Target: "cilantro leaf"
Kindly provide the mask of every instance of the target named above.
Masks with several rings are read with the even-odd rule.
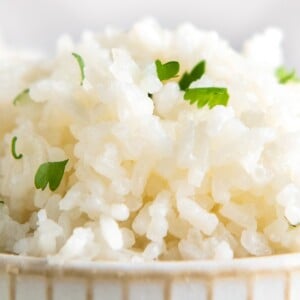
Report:
[[[63,176],[65,169],[67,162],[68,164],[68,159],[64,161],[54,162],[48,162],[41,164],[37,171],[35,175],[35,187],[38,189],[44,190],[46,187],[49,182],[49,187],[51,191],[55,191],[59,186]]]
[[[228,100],[229,100],[229,96],[228,92],[226,88],[212,87],[206,87],[202,88],[193,88],[185,90],[184,99],[188,101],[192,104],[196,103],[199,109],[203,107],[207,104],[208,105],[210,109],[217,105],[220,105],[227,106]]]
[[[174,77],[178,74],[180,67],[179,63],[176,61],[170,61],[164,64],[162,64],[160,60],[156,60],[155,62],[157,74],[160,81],[166,80],[170,79]]]
[[[12,156],[16,159],[21,159],[23,156],[23,154],[17,154],[16,151],[16,144],[17,138],[18,137],[14,136],[11,142],[11,148]]]
[[[85,78],[85,74],[84,70],[85,68],[85,64],[83,58],[78,54],[73,52],[72,54],[73,56],[76,60],[79,66],[80,70],[81,79],[80,83],[81,87],[83,84],[83,82]]]
[[[194,67],[190,73],[186,72],[183,75],[179,82],[179,86],[181,90],[185,91],[189,87],[191,83],[201,78],[205,72],[205,67],[206,63],[205,60],[202,60]]]
[[[279,67],[276,71],[275,75],[276,75],[277,78],[279,83],[284,84],[288,83],[289,82],[300,82],[300,78],[297,75],[295,70],[289,71],[284,67]]]
[[[13,104],[16,105],[19,103],[21,103],[25,101],[29,98],[29,94],[30,90],[28,87],[27,89],[25,89],[16,96],[13,101]]]

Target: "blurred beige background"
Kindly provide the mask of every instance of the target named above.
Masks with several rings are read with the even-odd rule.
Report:
[[[68,33],[77,38],[84,29],[101,30],[106,24],[112,24],[126,28],[144,16],[155,16],[162,25],[172,27],[181,22],[188,20],[203,28],[216,30],[233,44],[235,48],[239,48],[245,38],[269,26],[274,26],[282,28],[285,34],[284,46],[287,66],[297,68],[300,72],[300,45],[298,29],[300,25],[300,1],[294,0],[253,0],[249,1],[235,0],[154,0],[147,1],[139,0],[112,0],[106,1],[98,0],[0,0],[0,33],[4,36],[6,41],[15,45],[46,49],[50,51],[54,48],[56,38],[62,33]]]

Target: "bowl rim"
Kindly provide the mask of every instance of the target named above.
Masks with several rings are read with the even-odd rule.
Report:
[[[276,273],[300,271],[300,253],[293,253],[291,254],[284,254],[261,257],[257,257],[241,258],[229,260],[213,260],[191,261],[170,261],[148,262],[124,262],[102,261],[87,261],[79,260],[65,261],[48,258],[41,258],[4,254],[0,254],[0,271],[16,275],[20,274],[50,276],[78,276],[107,277],[105,278],[131,276],[138,278],[142,275],[150,277],[159,275],[178,276],[210,276],[218,276],[227,277],[241,275],[247,276],[252,274],[263,273]]]

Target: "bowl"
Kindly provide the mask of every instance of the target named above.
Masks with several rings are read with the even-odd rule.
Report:
[[[300,300],[300,254],[292,254],[255,258],[248,258],[223,261],[201,261],[138,263],[104,262],[93,262],[73,261],[62,264],[58,263],[51,263],[45,259],[1,254],[0,259],[0,300],[63,300],[67,299],[80,300],[197,300]]]

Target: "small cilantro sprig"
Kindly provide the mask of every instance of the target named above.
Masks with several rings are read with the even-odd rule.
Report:
[[[18,160],[19,158],[20,160],[23,156],[23,154],[17,154],[16,151],[16,146],[17,138],[15,135],[12,139],[11,144],[11,152],[13,157]]]
[[[202,60],[194,67],[190,73],[186,72],[184,73],[179,82],[179,86],[182,91],[185,91],[191,84],[193,82],[201,78],[205,72],[205,68],[206,64],[205,60]]]
[[[159,60],[156,60],[155,62],[157,75],[161,82],[162,81],[167,80],[173,78],[178,74],[180,67],[179,63],[176,61],[170,61],[164,64]]]
[[[196,103],[198,108],[202,108],[207,104],[210,109],[217,105],[227,106],[229,98],[228,92],[226,88],[216,87],[189,88],[192,82],[201,79],[201,78],[205,72],[206,66],[206,62],[207,61],[203,60],[196,64],[190,73],[185,72],[181,78],[178,83],[180,88],[180,90],[184,91],[184,99],[191,104]],[[174,77],[178,74],[180,67],[179,63],[175,61],[171,61],[164,64],[163,65],[159,59],[155,61],[156,66],[157,74],[161,81],[169,79]],[[150,97],[153,95],[149,94],[147,95]]]
[[[16,105],[19,103],[23,103],[24,102],[29,98],[29,94],[30,90],[28,87],[27,89],[25,89],[16,96],[13,101],[13,104]]]
[[[275,74],[277,78],[279,83],[284,84],[288,83],[289,82],[300,82],[300,78],[297,75],[295,70],[288,71],[284,66],[277,68]]]
[[[34,183],[35,181],[35,187],[38,189],[44,190],[48,184],[51,191],[55,191],[59,186],[63,177],[63,176],[67,162],[68,164],[68,159],[63,161],[53,162],[48,162],[41,164],[36,173],[35,176]]]
[[[189,101],[190,105],[196,103],[198,108],[202,108],[203,107],[207,104],[210,109],[217,105],[220,105],[227,106],[229,98],[229,96],[228,92],[226,88],[212,87],[205,87],[201,88],[194,88],[188,89],[185,91],[184,98],[185,100]]]
[[[82,87],[83,83],[83,82],[85,78],[85,64],[83,58],[78,54],[73,52],[72,55],[76,60],[79,66],[80,70],[81,79],[80,84]]]

